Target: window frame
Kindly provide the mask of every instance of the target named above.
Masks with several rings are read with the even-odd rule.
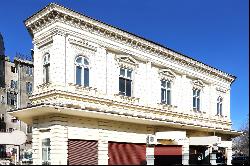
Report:
[[[119,94],[122,95],[130,97],[134,96],[133,95],[133,69],[129,68],[121,67],[119,69]],[[124,79],[125,80],[124,87],[124,92],[120,91],[121,87],[120,89],[120,79]],[[127,94],[127,81],[130,81],[130,95]],[[121,70],[124,70],[124,75],[121,74]],[[128,74],[130,71],[130,76],[128,76]]]
[[[33,68],[32,67],[28,65],[27,67],[26,65],[26,75],[32,76],[33,74]]]
[[[161,79],[161,103],[164,104],[171,105],[172,103],[172,81],[165,79]],[[162,96],[162,91],[164,91],[165,89],[165,92],[163,96]],[[164,83],[165,85],[164,87],[163,82],[166,82]],[[169,91],[169,95],[168,97],[168,93]],[[162,97],[163,97],[165,98],[163,99]],[[168,85],[169,83],[169,87]]]
[[[50,82],[50,54],[48,53],[46,53],[43,58],[43,83],[46,84]]]
[[[215,115],[222,116],[224,115],[222,114],[223,112],[222,108],[223,110],[223,99],[220,95],[217,99],[217,114]]]
[[[48,165],[49,164],[50,166],[51,160],[51,142],[50,138],[42,138],[41,141],[41,155],[42,159],[41,157],[42,161],[42,165]],[[46,159],[48,160],[44,160],[43,151],[44,147],[46,150]],[[43,140],[49,140],[49,145],[44,145],[43,142],[44,144]]]
[[[12,73],[16,73],[16,67],[15,66],[11,66],[11,71]]]
[[[31,94],[33,89],[32,84],[31,82],[26,82],[26,92],[27,94]]]
[[[197,88],[194,88],[192,92],[194,92],[192,93],[193,95],[193,105],[192,103],[193,109],[194,111],[201,112],[201,89]],[[195,103],[194,105],[194,101],[195,99]],[[198,94],[199,91],[199,96]],[[193,93],[195,92],[195,94]]]
[[[17,94],[12,92],[7,92],[7,105],[17,106]]]
[[[75,79],[74,82],[75,84],[80,86],[89,87],[90,85],[90,65],[89,58],[85,57],[87,56],[77,55],[79,56],[76,56],[74,63],[74,75]],[[81,71],[80,81],[80,85],[77,81],[78,80],[77,73],[77,68],[79,67]],[[86,82],[85,77],[85,73],[86,75],[85,71],[87,70],[88,72],[88,79]],[[77,61],[80,57],[81,58],[81,62],[77,62]],[[86,61],[86,65],[85,63]]]

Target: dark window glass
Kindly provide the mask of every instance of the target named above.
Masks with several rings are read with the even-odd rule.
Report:
[[[81,85],[82,69],[82,67],[78,66],[76,68],[76,83],[77,85]]]
[[[200,111],[200,98],[197,98],[197,111]]]
[[[131,82],[133,81],[129,80],[126,80],[126,96],[131,96]]]
[[[167,104],[170,105],[171,103],[171,93],[169,89],[167,92]]]
[[[11,66],[11,72],[14,73],[15,73],[15,67]]]
[[[217,103],[217,115],[219,115],[220,110],[219,105],[221,104]]]
[[[196,108],[196,97],[193,97],[193,108]]]
[[[81,64],[82,62],[82,57],[78,57],[76,61],[77,63]]]
[[[84,68],[84,86],[89,86],[89,69],[88,68]]]
[[[167,88],[171,88],[171,84],[168,80],[167,84]]]
[[[120,94],[125,95],[125,79],[123,78],[119,78],[119,90]]]
[[[85,57],[84,59],[84,65],[89,65],[89,63],[87,59]]]
[[[222,117],[222,103],[220,103],[220,114]]]
[[[164,80],[161,81],[161,86],[164,87],[166,87],[166,81]]]
[[[166,97],[166,89],[163,89],[162,87],[161,92],[161,102],[164,103],[166,102],[165,95]]]
[[[121,76],[125,76],[125,69],[120,68],[120,74]]]

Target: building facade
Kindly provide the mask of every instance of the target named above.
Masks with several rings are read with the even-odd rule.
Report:
[[[34,164],[100,164],[104,165],[123,164],[194,164],[215,164],[219,162],[218,157],[219,153],[223,155],[227,164],[231,164],[232,148],[232,137],[239,135],[237,131],[231,129],[232,124],[230,116],[230,87],[235,77],[160,45],[91,18],[59,5],[52,3],[30,17],[24,22],[32,37],[34,46],[34,90],[30,99],[33,105],[9,112],[10,114],[33,126],[32,143]]]
[[[2,35],[0,34],[0,66],[0,113],[1,117],[0,122],[0,132],[4,133],[5,131],[10,133],[15,130],[20,130],[27,134],[28,139],[25,145],[21,145],[20,151],[24,153],[29,149],[31,149],[31,132],[32,128],[25,123],[14,117],[8,114],[8,111],[19,108],[23,107],[27,107],[30,102],[28,98],[32,94],[33,76],[33,62],[29,60],[26,60],[16,57],[13,62],[5,55],[4,44]],[[0,158],[4,158],[12,156],[13,149],[17,148],[13,145],[0,145],[1,150]]]

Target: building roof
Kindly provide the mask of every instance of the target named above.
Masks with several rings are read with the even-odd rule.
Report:
[[[148,51],[152,51],[156,53],[162,54],[172,58],[175,60],[179,60],[180,62],[188,65],[197,66],[198,68],[203,70],[218,77],[223,78],[231,83],[235,81],[236,76],[227,73],[206,64],[201,62],[181,53],[155,42],[144,38],[135,34],[126,31],[108,24],[80,13],[73,10],[57,4],[55,3],[51,3],[31,16],[27,18],[24,22],[30,34],[33,36],[33,31],[37,27],[43,25],[45,20],[41,21],[42,17],[47,17],[48,19],[53,18],[53,14],[57,12],[62,13],[67,15],[69,17],[65,17],[65,19],[74,20],[74,19],[81,24],[81,22],[88,25],[93,28],[99,28],[99,30],[109,31],[112,35],[116,35],[122,38],[125,38],[130,41],[130,45],[135,43],[135,46],[138,46],[138,43],[143,45],[144,49]]]

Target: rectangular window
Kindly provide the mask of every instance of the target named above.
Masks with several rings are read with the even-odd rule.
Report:
[[[78,66],[76,66],[76,83],[77,85],[81,85],[81,79],[82,75],[81,77],[82,73],[82,67]]]
[[[161,102],[168,105],[171,105],[171,82],[166,80],[161,80]]]
[[[132,70],[128,69],[120,68],[119,84],[119,94],[127,96],[132,96]]]
[[[13,66],[11,66],[11,72],[14,73],[16,72],[16,68]]]
[[[32,76],[33,72],[33,70],[31,66],[27,66],[26,69],[26,74],[30,76]]]
[[[28,125],[27,126],[27,133],[32,133],[32,126]]]
[[[31,94],[32,92],[32,83],[28,82],[26,82],[26,90],[27,94]]]
[[[42,140],[42,161],[43,161],[42,165],[50,165],[50,139],[48,138],[46,138]]]
[[[9,132],[12,132],[13,130],[13,128],[9,128]]]
[[[12,89],[17,89],[17,81],[11,80],[11,85],[10,85]]]
[[[12,105],[15,106],[16,104],[17,98],[17,94],[11,92],[7,92],[7,103],[8,105]]]
[[[89,69],[88,68],[84,68],[84,86],[89,86]]]
[[[200,90],[198,89],[193,89],[193,109],[196,111],[200,111]]]

